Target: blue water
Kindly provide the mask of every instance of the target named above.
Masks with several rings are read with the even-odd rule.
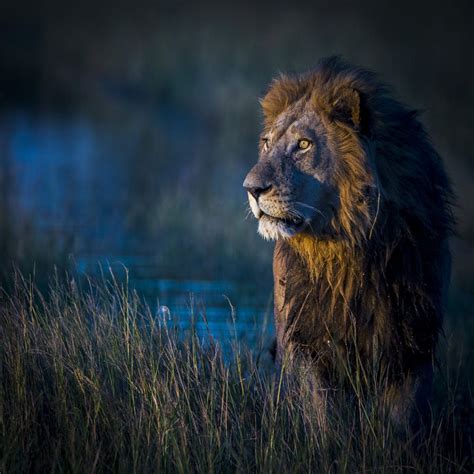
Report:
[[[19,110],[0,115],[0,134],[3,156],[10,177],[11,191],[10,210],[14,220],[13,225],[20,224],[20,235],[26,234],[21,225],[27,221],[29,231],[44,237],[43,241],[57,243],[65,241],[75,270],[81,274],[97,275],[101,270],[109,268],[123,276],[127,268],[130,287],[145,299],[155,313],[169,317],[185,331],[192,323],[203,337],[209,336],[224,344],[236,339],[255,346],[273,334],[271,302],[268,286],[254,287],[231,281],[215,280],[199,276],[199,261],[193,267],[193,280],[187,267],[181,264],[179,248],[176,255],[160,255],[159,246],[154,258],[139,254],[141,244],[136,244],[137,236],[130,233],[129,217],[135,208],[143,211],[153,197],[140,189],[141,175],[134,179],[135,168],[152,168],[157,177],[156,186],[165,181],[170,189],[183,186],[196,164],[189,161],[185,147],[181,146],[182,140],[189,140],[190,128],[186,121],[178,120],[170,130],[154,130],[154,126],[162,127],[162,121],[169,128],[169,119],[150,124],[146,120],[124,124],[105,124],[80,115],[66,116],[42,114],[38,115]],[[147,132],[153,137],[162,134],[172,141],[182,161],[174,165],[177,155],[172,155],[172,146],[165,143],[163,149],[170,152],[163,157],[154,155],[142,143]],[[185,181],[172,173],[176,169],[185,174]],[[148,245],[157,247],[157,241],[150,241]],[[194,192],[187,190],[190,197]]]
[[[24,111],[14,111],[0,117],[0,132],[2,136],[4,160],[8,160],[9,173],[12,183],[12,193],[11,210],[19,219],[31,220],[34,230],[59,240],[73,237],[74,252],[84,252],[91,247],[116,248],[122,243],[125,233],[121,211],[123,204],[116,189],[123,189],[124,183],[123,169],[120,165],[121,156],[117,151],[118,145],[108,132],[97,128],[92,122],[80,116],[64,117],[44,114],[38,117]]]
[[[211,338],[220,343],[225,348],[237,341],[253,348],[259,348],[268,346],[274,334],[271,294],[266,296],[233,282],[227,281],[172,279],[149,277],[147,273],[156,273],[159,269],[145,257],[129,256],[101,257],[97,256],[76,257],[76,270],[82,275],[114,275],[123,281],[127,280],[130,288],[144,298],[154,314],[173,322],[185,331],[193,326],[202,339]]]

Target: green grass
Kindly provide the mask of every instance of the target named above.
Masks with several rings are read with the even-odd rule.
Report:
[[[147,306],[123,284],[113,279],[96,283],[53,283],[47,297],[38,293],[30,282],[17,276],[13,290],[0,298],[0,472],[128,472],[388,472],[470,472],[472,395],[469,391],[466,360],[449,349],[437,377],[433,423],[420,447],[394,435],[374,399],[354,381],[353,394],[339,397],[330,411],[325,429],[321,428],[310,385],[303,372],[287,377],[284,371],[262,366],[260,354],[241,348],[237,340],[231,355],[224,358],[220,348],[208,341],[201,341],[193,330],[183,334],[168,321],[154,317]]]

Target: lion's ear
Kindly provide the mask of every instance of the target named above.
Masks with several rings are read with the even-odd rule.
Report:
[[[357,129],[359,129],[361,125],[361,101],[359,92],[351,88],[344,88],[338,92],[332,103],[331,118],[338,121],[345,123]]]

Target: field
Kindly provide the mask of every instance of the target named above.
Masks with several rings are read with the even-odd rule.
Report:
[[[472,472],[472,393],[469,386],[472,361],[468,360],[469,339],[449,323],[440,350],[433,405],[433,421],[423,438],[416,441],[395,435],[374,396],[382,387],[367,388],[367,380],[348,370],[352,388],[335,395],[326,425],[321,425],[304,369],[290,377],[285,369],[276,369],[269,363],[265,347],[246,349],[236,340],[229,355],[209,338],[200,338],[194,330],[182,332],[167,318],[155,315],[125,283],[112,278],[98,280],[54,277],[47,293],[41,294],[30,280],[17,274],[11,289],[1,295],[0,306],[0,472],[128,472],[421,472],[425,473]]]

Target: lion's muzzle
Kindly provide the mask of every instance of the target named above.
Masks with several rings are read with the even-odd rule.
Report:
[[[291,212],[288,205],[288,200],[281,197],[274,186],[267,181],[263,181],[255,171],[255,166],[247,176],[243,185],[247,192],[250,206],[252,212],[259,222],[258,232],[266,239],[276,240],[279,238],[290,238],[303,228],[305,223],[303,219]]]

